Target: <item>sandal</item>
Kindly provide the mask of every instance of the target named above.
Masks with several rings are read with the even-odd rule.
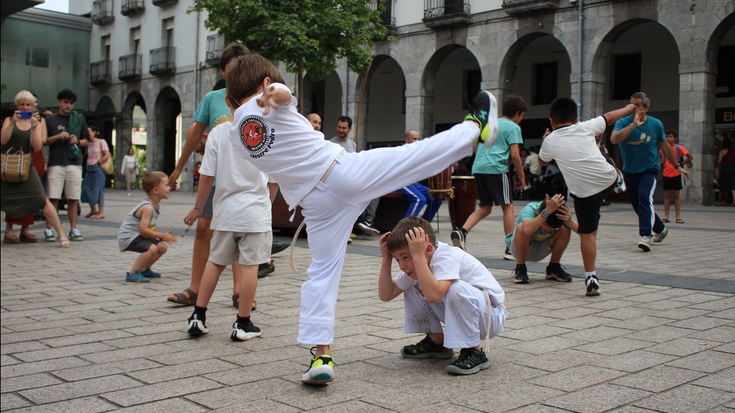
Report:
[[[69,248],[71,245],[69,239],[66,237],[60,237],[59,241],[60,245],[60,247],[65,248]]]
[[[6,231],[4,238],[4,243],[9,244],[16,244],[20,243],[20,240],[17,235],[13,234],[13,236],[12,237],[7,234],[7,232]]]
[[[29,243],[36,243],[39,239],[34,235],[30,233],[27,234],[27,235],[21,232],[20,238],[20,242]]]
[[[181,293],[176,293],[172,295],[173,300],[171,296],[167,298],[167,301],[182,305],[183,306],[190,306],[196,304],[197,297],[197,293],[194,293],[191,289],[187,288]]]
[[[663,223],[667,223],[671,222],[667,219],[665,218],[661,220]]]
[[[676,223],[681,224],[685,223],[684,222],[681,218],[677,218],[676,221]]]
[[[233,307],[239,309],[239,293],[235,293],[232,297],[233,303]],[[251,309],[251,311],[255,311],[257,306],[257,304],[255,300],[254,299]]]
[[[99,213],[96,211],[92,211],[90,212],[83,217],[86,218],[91,218]]]
[[[105,219],[105,216],[104,215],[100,215],[96,214],[92,216],[91,219]]]

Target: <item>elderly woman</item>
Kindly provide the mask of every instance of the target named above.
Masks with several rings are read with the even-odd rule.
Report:
[[[47,198],[39,176],[35,168],[31,167],[26,180],[22,182],[12,182],[0,181],[0,208],[14,219],[21,219],[41,208],[46,219],[56,230],[59,234],[63,234],[61,226],[56,210]],[[3,154],[29,153],[33,150],[40,151],[45,141],[45,130],[38,119],[34,116],[21,116],[21,112],[28,113],[32,111],[35,100],[31,93],[25,90],[18,93],[15,98],[16,110],[11,117],[5,118],[0,135],[1,150]],[[62,247],[70,247],[69,241],[66,237],[60,236],[60,243]]]
[[[110,155],[109,147],[104,139],[100,139],[98,128],[93,125],[88,127],[90,142],[87,148],[87,156],[86,175],[84,179],[82,188],[81,201],[89,203],[91,209],[90,213],[85,216],[86,218],[101,219],[105,219],[104,210],[104,188],[106,176],[100,165],[109,159]],[[96,206],[99,205],[99,210]]]

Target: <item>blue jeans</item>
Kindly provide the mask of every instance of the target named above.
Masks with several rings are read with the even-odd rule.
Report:
[[[624,172],[624,178],[627,189],[629,199],[634,210],[638,216],[639,226],[639,235],[644,236],[650,236],[654,233],[659,233],[665,231],[665,226],[655,212],[653,204],[653,195],[655,191],[657,178],[659,170],[654,167],[643,172],[634,174]]]

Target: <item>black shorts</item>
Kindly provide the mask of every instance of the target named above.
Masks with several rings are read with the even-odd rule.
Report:
[[[612,192],[616,185],[614,182],[610,187],[592,196],[584,198],[579,198],[572,194],[570,195],[574,200],[574,204],[578,225],[578,234],[591,234],[598,230],[601,204],[610,193]]]
[[[199,218],[207,219],[211,220],[213,217],[213,200],[215,193],[216,187],[212,186],[201,212]]]
[[[154,238],[147,238],[142,235],[140,235],[133,239],[133,240],[130,244],[124,251],[130,251],[134,252],[143,253],[147,252],[150,246],[159,244],[161,240]]]
[[[488,205],[505,205],[512,204],[512,192],[509,175],[507,174],[474,174],[475,178],[476,194],[479,201],[480,207]]]
[[[675,177],[663,177],[663,189],[666,190],[681,190],[683,189],[682,178],[680,174],[679,176]]]

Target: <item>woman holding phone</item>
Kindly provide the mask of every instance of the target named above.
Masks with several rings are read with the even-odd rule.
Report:
[[[12,116],[5,119],[0,134],[0,150],[3,154],[30,153],[34,151],[40,151],[46,138],[46,129],[39,118],[33,115],[32,109],[35,103],[35,98],[30,92],[23,90],[17,94],[14,101],[17,109]],[[33,167],[29,170],[27,178],[22,182],[8,182],[3,178],[0,182],[0,208],[12,218],[19,220],[42,208],[46,219],[61,235],[61,225],[56,210],[48,200],[37,171]],[[10,234],[6,229],[5,242],[16,243],[12,241],[15,235],[10,228]],[[62,236],[60,240],[61,247],[70,247],[69,239]]]

